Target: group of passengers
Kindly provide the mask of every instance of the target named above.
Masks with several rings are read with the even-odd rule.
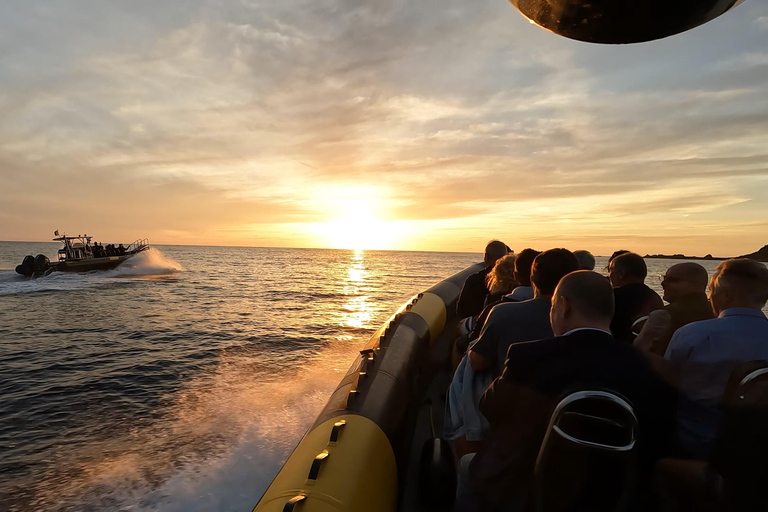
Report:
[[[101,257],[118,256],[125,255],[127,251],[123,244],[119,244],[116,248],[114,244],[108,244],[105,246],[95,241],[91,248],[91,252],[95,258]]]
[[[528,248],[515,255],[503,242],[491,241],[485,251],[485,269],[467,278],[456,307],[462,320],[452,356],[456,368],[447,399],[444,436],[454,442],[460,460],[457,510],[526,510],[533,506],[531,492],[535,464],[554,406],[569,392],[581,389],[609,389],[631,402],[638,422],[638,458],[640,482],[651,489],[654,468],[660,459],[708,460],[713,446],[721,413],[720,405],[730,375],[740,363],[768,359],[768,319],[761,310],[768,300],[768,267],[750,259],[723,260],[710,280],[705,268],[693,261],[672,265],[660,279],[665,301],[645,283],[647,268],[642,256],[628,251],[616,251],[608,263],[608,278],[594,271],[595,259],[590,253],[559,248],[540,252]],[[646,493],[647,508],[655,508],[661,498],[682,508],[684,497]]]

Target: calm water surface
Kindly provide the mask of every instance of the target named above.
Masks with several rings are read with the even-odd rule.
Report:
[[[481,259],[480,254],[168,246],[142,255],[113,271],[82,274],[58,274],[27,281],[12,270],[26,254],[56,255],[57,244],[0,242],[0,501],[4,510],[87,511],[91,510],[250,511],[325,402],[370,334],[412,295]],[[662,273],[676,261],[648,260],[650,275]],[[702,262],[712,272],[718,262]],[[647,282],[660,291],[657,278]],[[599,269],[608,261],[598,258]]]

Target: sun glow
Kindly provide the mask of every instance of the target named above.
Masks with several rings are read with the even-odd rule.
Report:
[[[399,222],[384,220],[384,211],[385,193],[376,187],[353,187],[348,188],[325,190],[322,208],[327,211],[327,221],[315,225],[315,235],[320,237],[325,245],[332,248],[345,249],[391,249],[403,233]]]

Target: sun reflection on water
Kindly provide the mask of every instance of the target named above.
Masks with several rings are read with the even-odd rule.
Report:
[[[371,315],[369,301],[370,297],[367,294],[367,281],[369,274],[365,267],[364,256],[364,251],[359,249],[353,252],[345,283],[344,292],[347,298],[342,308],[342,317],[341,326],[361,329],[366,327],[371,320]]]

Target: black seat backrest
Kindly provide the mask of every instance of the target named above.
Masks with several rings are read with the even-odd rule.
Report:
[[[768,361],[761,360],[748,362],[737,366],[731,375],[724,396],[722,417],[710,460],[711,465],[723,478],[726,500],[734,510],[768,510],[768,492],[765,487],[768,480]]]
[[[637,421],[632,406],[616,393],[600,390],[583,390],[569,394],[559,402],[552,415],[535,467],[535,499],[537,512],[592,511],[616,511],[622,498],[626,496],[632,481],[637,430]]]

